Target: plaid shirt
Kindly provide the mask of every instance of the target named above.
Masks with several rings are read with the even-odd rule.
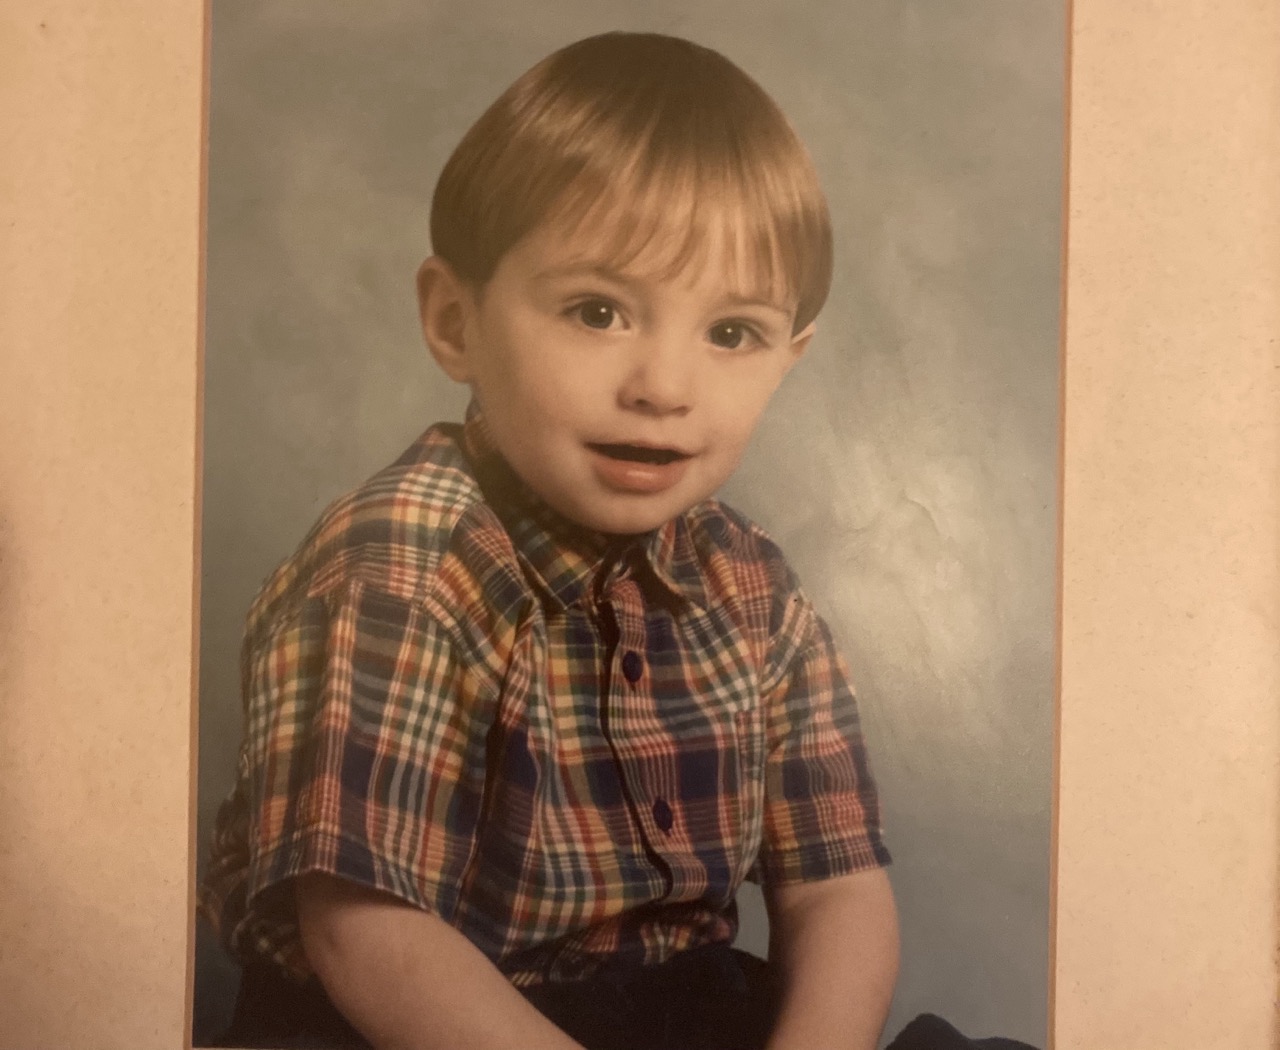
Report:
[[[736,932],[735,891],[749,874],[771,884],[821,879],[888,862],[853,696],[829,634],[777,549],[758,528],[712,500],[642,537],[608,538],[575,529],[532,498],[490,447],[479,415],[465,426],[433,426],[391,467],[328,509],[300,548],[269,580],[250,611],[242,661],[245,732],[235,789],[221,808],[199,906],[235,953],[267,955],[300,979],[311,973],[301,949],[288,879],[323,871],[391,894],[453,923],[517,985],[585,977],[607,959],[658,962],[689,946],[732,939]]]

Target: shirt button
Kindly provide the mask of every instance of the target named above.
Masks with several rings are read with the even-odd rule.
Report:
[[[673,812],[665,799],[659,797],[652,805],[652,814],[657,825],[664,833],[670,831],[673,825]]]
[[[627,681],[634,684],[639,681],[643,673],[643,660],[637,652],[629,650],[623,655],[621,665],[623,674]]]

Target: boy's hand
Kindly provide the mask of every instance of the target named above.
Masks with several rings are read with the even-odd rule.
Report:
[[[349,1021],[379,1050],[582,1050],[525,1000],[487,958],[460,933],[438,917],[371,890],[327,875],[311,874],[297,879],[295,889],[302,944],[309,960],[333,1002]]]
[[[780,966],[784,984],[782,1011],[768,1046],[770,1050],[874,1050],[888,1012],[898,968],[899,948],[897,918],[892,890],[885,871],[878,868],[819,882],[789,885],[765,890],[770,922],[770,959]]]

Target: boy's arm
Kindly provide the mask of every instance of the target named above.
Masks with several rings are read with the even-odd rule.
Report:
[[[768,1046],[769,1050],[874,1050],[887,1016],[898,969],[898,924],[892,889],[883,867],[815,882],[789,884],[766,890],[770,927],[770,959],[780,964],[783,987],[782,1010]]]
[[[338,1010],[379,1050],[456,1050],[573,1050],[580,1047],[535,1009],[466,937],[435,915],[330,875],[312,874],[297,879],[295,890],[301,938],[308,959]]]

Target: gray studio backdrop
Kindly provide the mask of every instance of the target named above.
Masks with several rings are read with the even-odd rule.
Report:
[[[1046,1032],[1057,490],[1059,269],[1065,14],[1062,0],[776,0],[676,2],[469,0],[214,0],[210,145],[198,837],[202,866],[216,805],[230,787],[240,727],[237,656],[243,617],[256,589],[331,499],[395,457],[431,421],[460,418],[466,395],[433,369],[417,329],[412,275],[429,248],[426,218],[436,175],[462,133],[499,91],[537,59],[575,38],[618,27],[682,34],[727,53],[775,95],[810,147],[830,197],[837,238],[836,284],[808,357],[783,385],[726,497],[778,538],[852,662],[884,808],[902,920],[904,961],[889,1034],[918,1012],[938,1012],[971,1035],[1002,1034],[1044,1046]],[[197,1032],[207,1035],[226,1016],[235,973],[202,928],[197,947]],[[757,890],[744,892],[743,945],[764,953],[767,932]]]

